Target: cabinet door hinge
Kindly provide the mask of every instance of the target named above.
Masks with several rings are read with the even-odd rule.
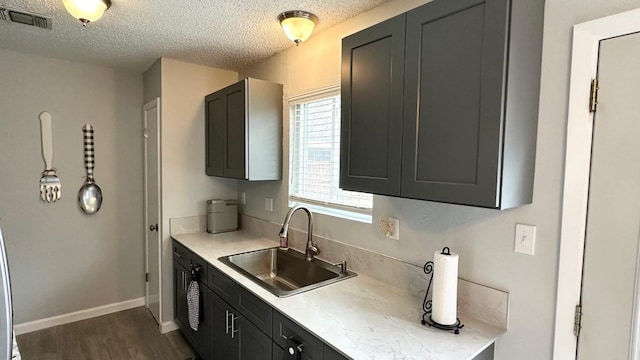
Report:
[[[149,273],[145,273],[145,281],[148,282],[149,282],[149,277],[150,279]]]
[[[149,137],[149,133],[148,129],[144,128],[146,129],[143,129],[143,137],[146,139],[150,138]]]
[[[589,105],[589,111],[591,112],[595,112],[597,107],[598,101],[598,80],[596,79],[592,79],[591,84],[590,90]]]
[[[581,305],[576,305],[574,319],[574,334],[577,338],[580,334],[582,314],[583,316]]]

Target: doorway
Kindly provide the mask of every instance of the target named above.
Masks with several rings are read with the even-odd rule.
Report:
[[[582,320],[578,338],[577,360],[614,359],[633,359],[630,355],[633,333],[633,324],[640,223],[640,143],[640,117],[637,113],[637,101],[640,97],[640,64],[637,60],[640,56],[640,33],[600,41],[598,68],[599,106],[594,117],[589,193],[581,297]]]
[[[145,302],[146,306],[152,314],[158,324],[162,324],[161,313],[162,304],[161,293],[161,221],[160,206],[161,202],[160,157],[160,98],[156,98],[143,106],[144,153],[144,167],[145,239],[145,269],[146,273]]]
[[[615,15],[591,21],[574,26],[569,105],[562,216],[561,235],[554,342],[554,359],[567,359],[576,358],[579,338],[574,335],[574,324],[576,305],[580,304],[583,276],[582,272],[585,248],[591,167],[592,140],[594,136],[594,120],[599,116],[589,112],[589,92],[591,80],[596,78],[598,67],[598,50],[602,40],[633,34],[640,31],[640,8]],[[618,324],[608,322],[599,326],[605,329],[614,329]],[[600,101],[596,114],[604,108],[604,101]],[[609,186],[617,186],[616,182],[609,182]],[[630,335],[631,331],[628,327],[624,330]],[[616,279],[606,279],[611,282]],[[627,355],[631,351],[627,348]]]

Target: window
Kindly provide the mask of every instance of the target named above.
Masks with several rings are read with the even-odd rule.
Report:
[[[290,174],[289,195],[290,203],[302,203],[308,206],[314,211],[327,214],[371,223],[372,194],[347,191],[339,189],[340,135],[340,90],[338,86],[328,89],[290,99]]]

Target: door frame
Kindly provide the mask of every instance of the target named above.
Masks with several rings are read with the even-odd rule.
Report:
[[[565,158],[565,175],[563,189],[563,201],[561,217],[561,229],[554,344],[554,359],[575,359],[577,347],[577,339],[573,333],[575,306],[580,303],[586,225],[593,126],[594,114],[589,112],[589,92],[591,80],[597,76],[599,42],[605,39],[640,32],[640,9],[633,10],[575,25],[573,29],[573,41]],[[632,339],[633,345],[637,350],[637,345]]]
[[[162,291],[163,287],[162,278],[162,259],[163,245],[161,240],[162,228],[161,224],[162,220],[162,211],[161,206],[162,190],[161,178],[160,174],[161,170],[161,148],[160,144],[161,134],[160,107],[161,105],[159,96],[143,105],[143,110],[142,125],[144,134],[143,147],[144,156],[143,160],[144,176],[143,180],[144,222],[145,273],[149,273],[149,260],[148,256],[149,242],[149,232],[148,213],[147,190],[148,168],[147,164],[148,158],[148,140],[146,111],[156,106],[158,115],[156,127],[158,132],[158,139],[157,154],[158,162],[157,167],[159,171],[157,175],[158,193],[158,228],[157,232],[160,239],[158,250],[158,262],[159,266],[158,273],[158,279],[159,287],[158,292],[159,300],[158,323],[161,327],[163,323],[163,310]],[[149,282],[145,280],[145,308],[149,305],[148,299],[149,295]]]

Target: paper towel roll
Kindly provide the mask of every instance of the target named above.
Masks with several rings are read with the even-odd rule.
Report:
[[[442,254],[450,251],[447,247],[446,250],[434,252],[434,271],[433,284],[432,307],[432,320],[437,323],[443,325],[454,325],[457,321],[457,294],[458,272],[458,254],[454,253],[450,253],[450,255]]]

